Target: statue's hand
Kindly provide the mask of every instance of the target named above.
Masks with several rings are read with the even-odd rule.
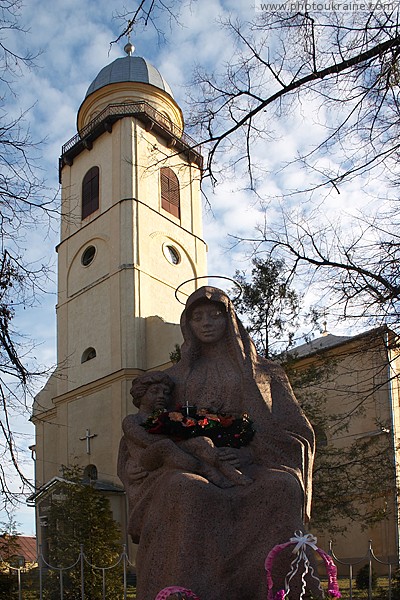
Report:
[[[127,468],[127,474],[130,481],[138,483],[142,481],[148,475],[148,471],[144,469],[140,466],[130,466],[130,464]]]
[[[236,449],[228,447],[219,447],[218,450],[218,457],[220,461],[225,461],[235,467],[240,467],[241,463],[239,456],[239,451]]]

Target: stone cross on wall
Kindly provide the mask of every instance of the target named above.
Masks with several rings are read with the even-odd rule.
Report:
[[[90,447],[90,440],[95,437],[97,437],[97,434],[90,434],[90,429],[86,429],[86,434],[84,437],[78,438],[82,441],[85,441],[86,439],[86,452],[89,456],[91,454]]]

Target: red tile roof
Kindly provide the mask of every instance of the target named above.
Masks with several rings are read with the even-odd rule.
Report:
[[[18,554],[22,555],[27,563],[33,563],[37,562],[36,538],[32,536],[24,536],[20,535],[16,537],[15,542],[13,542],[13,554]],[[0,555],[2,554],[2,550],[7,551],[7,542],[4,538],[4,536],[0,536]]]

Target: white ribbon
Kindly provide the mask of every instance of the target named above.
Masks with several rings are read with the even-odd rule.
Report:
[[[297,544],[291,553],[295,554],[305,550],[307,546],[311,547],[313,550],[317,550],[317,538],[311,534],[304,534],[300,531],[294,533],[294,537],[290,538],[290,542]]]

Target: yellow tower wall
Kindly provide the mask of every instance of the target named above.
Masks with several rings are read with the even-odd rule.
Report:
[[[181,342],[179,322],[182,306],[175,297],[175,291],[181,283],[206,274],[206,245],[202,237],[199,154],[195,158],[176,133],[184,127],[181,109],[168,94],[150,85],[133,82],[109,85],[96,91],[83,101],[78,114],[78,130],[89,136],[94,126],[89,122],[112,104],[145,102],[151,116],[152,107],[158,111],[156,127],[139,116],[121,115],[85,145],[77,137],[72,155],[63,155],[61,163],[62,203],[61,235],[58,247],[57,368],[35,400],[32,420],[36,427],[36,485],[39,489],[61,473],[61,466],[97,466],[99,480],[116,487],[110,496],[115,517],[124,528],[126,515],[121,483],[116,474],[117,458],[123,417],[134,410],[129,392],[132,380],[142,372],[166,367],[175,344]],[[164,165],[173,169],[180,182],[180,219],[161,207],[160,170]],[[83,220],[81,212],[82,180],[93,166],[99,167],[99,208]],[[195,288],[205,283],[204,279],[184,285],[179,297],[182,302]],[[82,265],[82,255],[89,246],[95,246],[94,258],[88,266]],[[179,256],[178,265],[168,260],[168,246],[172,246]],[[95,348],[95,357],[82,362],[88,348]],[[85,436],[88,429],[90,433],[89,452]],[[39,540],[43,532],[38,526]]]

